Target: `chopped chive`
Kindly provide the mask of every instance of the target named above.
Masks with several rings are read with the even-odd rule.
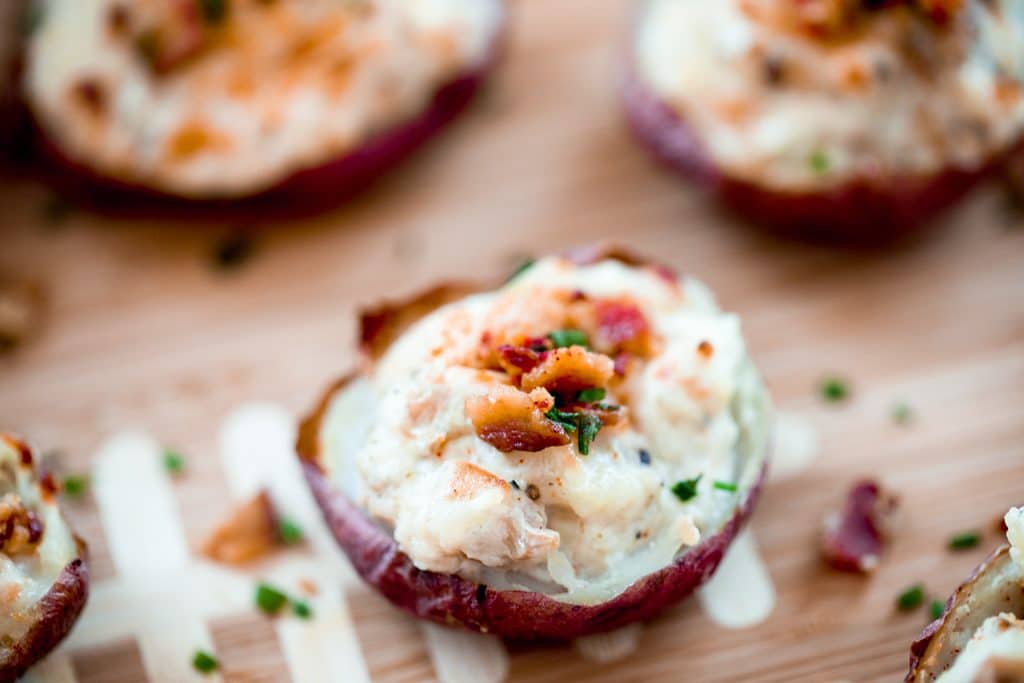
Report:
[[[897,424],[904,425],[910,423],[913,418],[913,412],[909,404],[905,402],[898,402],[891,407],[890,416],[893,422]]]
[[[253,241],[250,237],[241,233],[223,239],[216,247],[213,254],[214,265],[221,270],[230,270],[240,267],[252,256],[254,249]]]
[[[170,449],[166,449],[163,453],[163,464],[166,471],[171,474],[175,475],[183,473],[185,468],[185,461],[182,455],[177,451]]]
[[[603,422],[598,416],[586,413],[581,415],[578,436],[578,450],[583,455],[588,455],[591,442],[595,439],[598,433],[603,426]]]
[[[203,18],[207,23],[214,24],[220,23],[227,17],[228,11],[228,0],[198,0],[199,7]]]
[[[693,479],[679,481],[671,489],[672,493],[682,502],[686,502],[697,496],[699,483],[703,475],[702,474]]]
[[[713,484],[713,488],[724,491],[731,492],[736,492],[738,488],[737,484],[719,481],[715,481]]]
[[[977,531],[966,531],[954,535],[949,539],[948,547],[952,550],[961,550],[973,548],[979,544],[981,537]]]
[[[933,621],[941,617],[945,610],[945,605],[942,601],[938,600],[933,600],[930,605],[930,614]]]
[[[829,170],[831,165],[829,157],[825,150],[819,149],[812,153],[809,161],[811,169],[816,173],[821,174],[825,173]]]
[[[46,222],[51,225],[58,225],[63,223],[71,216],[74,207],[64,198],[59,195],[54,194],[47,198],[43,206],[43,215]]]
[[[595,414],[584,412],[568,412],[553,408],[545,413],[545,417],[561,426],[569,433],[577,433],[577,442],[579,453],[588,456],[590,445],[603,426],[602,420]]]
[[[899,610],[904,611],[912,610],[920,606],[924,600],[924,590],[922,584],[917,584],[905,590],[897,597],[897,606]]]
[[[211,673],[219,668],[219,661],[212,655],[205,651],[199,650],[194,655],[192,661],[192,667],[199,672],[205,674]]]
[[[575,329],[564,329],[550,332],[547,337],[556,348],[561,348],[575,346],[581,346],[586,347],[589,343],[588,335],[584,331]]]
[[[81,475],[69,475],[64,478],[62,484],[62,488],[65,495],[72,497],[76,497],[81,495],[86,492],[89,486],[89,482],[88,477]]]
[[[287,595],[269,584],[262,583],[257,586],[255,597],[255,601],[260,610],[268,614],[277,614],[285,604],[289,602]]]
[[[304,535],[300,526],[292,520],[285,518],[281,518],[278,523],[278,534],[282,542],[288,545],[294,545],[302,542]]]
[[[827,402],[836,403],[844,401],[850,396],[850,389],[848,383],[843,379],[836,377],[830,377],[823,380],[819,386],[819,391],[822,398]]]
[[[577,401],[584,403],[592,403],[600,401],[604,399],[606,395],[606,389],[596,387],[594,388],[590,388],[580,391],[577,396]]]
[[[312,618],[313,614],[311,607],[307,602],[300,600],[294,600],[292,603],[292,609],[295,616],[305,620]]]
[[[506,283],[513,281],[532,267],[535,263],[535,259],[527,259],[516,267],[506,280]]]

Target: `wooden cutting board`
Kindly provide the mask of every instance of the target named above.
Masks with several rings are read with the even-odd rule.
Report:
[[[510,50],[501,72],[465,120],[409,164],[349,207],[294,224],[198,227],[180,223],[113,220],[78,211],[55,220],[47,190],[8,177],[0,189],[0,273],[37,280],[46,290],[47,316],[36,337],[16,353],[0,356],[0,427],[18,431],[58,457],[66,471],[91,471],[95,486],[70,512],[91,545],[95,592],[71,640],[32,674],[35,681],[182,681],[192,675],[187,661],[198,645],[216,649],[227,681],[327,680],[388,682],[436,680],[445,663],[444,635],[425,630],[360,585],[327,541],[287,459],[287,432],[328,381],[353,365],[353,314],[360,304],[415,291],[441,278],[489,276],[531,254],[610,237],[655,256],[712,285],[726,308],[741,313],[750,345],[781,410],[813,424],[821,454],[804,472],[769,486],[751,526],[777,594],[770,619],[750,629],[720,629],[691,600],[644,630],[636,654],[614,664],[591,664],[570,647],[512,652],[509,661],[511,681],[757,681],[898,680],[905,671],[908,644],[927,620],[925,609],[904,615],[893,608],[898,592],[918,581],[943,599],[1000,538],[992,526],[1009,505],[1024,500],[1024,221],[1006,211],[1001,193],[986,189],[949,215],[925,241],[881,252],[848,252],[790,244],[758,236],[720,214],[694,191],[653,165],[628,137],[617,105],[616,81],[631,5],[623,0],[514,1]],[[877,476],[902,495],[904,519],[890,550],[870,579],[840,575],[821,567],[815,538],[821,520],[856,477]],[[191,550],[237,499],[265,479],[310,536],[309,545],[240,573],[202,563]],[[305,577],[318,585],[313,621],[264,619],[251,606],[252,585],[267,577],[292,590]],[[213,266],[213,253],[224,237],[245,226],[255,236],[252,257],[230,271]],[[822,377],[836,372],[850,379],[854,396],[841,406],[823,404],[815,388]],[[172,445],[187,457],[187,474],[169,480],[158,465],[161,446]],[[973,527],[985,531],[982,547],[958,553],[945,550],[950,534]],[[890,418],[891,407],[902,400],[913,408],[914,420],[901,427]],[[261,439],[238,435],[238,422],[270,426]]]

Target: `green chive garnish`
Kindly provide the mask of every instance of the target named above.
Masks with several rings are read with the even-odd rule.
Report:
[[[163,462],[165,470],[172,475],[177,475],[183,473],[185,468],[185,461],[182,455],[177,451],[170,449],[166,449],[163,453]]]
[[[945,605],[942,601],[938,600],[933,600],[930,605],[930,611],[931,617],[933,621],[941,617],[945,610]]]
[[[980,541],[981,537],[979,533],[975,531],[966,531],[954,535],[950,538],[948,546],[953,550],[960,550],[969,549],[977,546]]]
[[[917,584],[907,589],[898,596],[897,603],[898,610],[907,611],[915,609],[923,603],[924,599],[924,590],[922,584]]]
[[[531,268],[535,263],[535,259],[527,259],[522,263],[510,274],[506,280],[507,283],[512,281]]]
[[[597,415],[584,412],[568,412],[553,408],[545,413],[545,417],[561,426],[569,433],[577,433],[577,442],[579,453],[583,455],[588,455],[590,445],[604,424]]]
[[[589,388],[579,392],[577,396],[577,401],[584,403],[592,403],[600,401],[604,399],[606,395],[606,390],[603,388]]]
[[[715,481],[713,484],[713,488],[724,491],[731,492],[736,492],[738,489],[737,484],[719,481]]]
[[[588,335],[584,331],[575,329],[564,329],[550,332],[547,337],[556,348],[561,348],[575,346],[581,346],[586,347],[589,343]]]
[[[812,154],[809,160],[811,168],[815,173],[821,174],[826,173],[830,168],[831,164],[827,153],[823,150],[819,149]]]
[[[294,545],[300,543],[304,537],[301,527],[293,521],[282,517],[278,524],[278,532],[279,536],[284,543],[288,545]]]
[[[62,483],[62,487],[63,491],[66,496],[75,497],[82,495],[89,488],[89,481],[87,477],[83,475],[70,475],[65,477]]]
[[[205,674],[211,673],[219,668],[219,661],[212,655],[205,651],[200,650],[195,653],[192,662],[193,667],[199,672]]]
[[[693,479],[679,481],[671,489],[672,493],[681,501],[686,502],[694,498],[698,492],[698,485],[703,475],[702,474]]]
[[[313,614],[311,608],[307,602],[300,600],[293,600],[292,605],[293,613],[299,618],[306,620],[310,619]]]
[[[203,18],[207,23],[214,24],[222,22],[226,18],[228,11],[228,0],[198,0],[199,5]]]
[[[277,614],[289,600],[286,594],[266,583],[262,583],[257,586],[255,597],[255,601],[260,610],[268,614]]]
[[[845,380],[837,377],[830,377],[822,381],[819,387],[820,395],[825,401],[835,403],[841,402],[845,400],[849,397],[850,391],[848,384]]]
[[[892,421],[897,424],[904,425],[912,421],[913,417],[913,413],[911,407],[905,402],[900,402],[893,405],[890,414]]]

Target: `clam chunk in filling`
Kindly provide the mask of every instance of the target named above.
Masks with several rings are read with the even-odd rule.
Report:
[[[474,295],[442,307],[415,323],[376,361],[356,387],[339,393],[329,409],[321,433],[324,465],[332,479],[378,522],[392,529],[398,546],[421,569],[454,574],[501,589],[529,588],[568,602],[590,604],[608,599],[722,528],[760,474],[770,413],[768,399],[748,355],[735,316],[721,312],[706,289],[696,282],[667,277],[663,270],[607,260],[583,267],[561,257],[541,260],[497,291]],[[693,482],[692,495],[680,495],[679,482]]]

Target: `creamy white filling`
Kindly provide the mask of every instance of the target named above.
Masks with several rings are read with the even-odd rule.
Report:
[[[124,0],[41,0],[45,19],[30,40],[25,86],[28,101],[49,136],[73,159],[117,179],[191,197],[246,195],[271,186],[295,172],[333,160],[358,147],[375,133],[420,115],[439,86],[480,66],[489,56],[503,17],[502,0],[366,0],[344,3],[333,0],[281,0],[271,5],[250,0],[235,0],[225,36],[218,35],[213,46],[164,75],[153,74],[132,39],[111,34],[110,14]],[[103,94],[100,112],[73,94],[81,83],[99,84]]]
[[[936,683],[973,683],[983,680],[1019,680],[1024,674],[1024,622],[1011,613],[1003,613],[985,620],[957,658],[953,665],[936,679]]]
[[[745,348],[736,316],[720,312],[708,290],[694,281],[670,284],[650,269],[632,268],[611,260],[583,268],[553,257],[542,261],[499,291],[473,296],[432,313],[404,334],[376,365],[372,376],[339,395],[331,405],[320,438],[331,478],[373,516],[391,527],[401,549],[422,569],[458,574],[499,588],[528,587],[570,602],[589,604],[609,599],[642,576],[668,565],[679,553],[715,531],[734,513],[743,493],[757,477],[765,455],[769,416],[768,399]],[[607,400],[629,405],[629,425],[602,429],[586,457],[577,454],[575,444],[531,453],[504,453],[477,437],[464,408],[467,397],[487,394],[495,384],[486,374],[455,362],[472,354],[485,331],[523,323],[543,324],[553,292],[577,290],[593,298],[629,295],[641,306],[661,343],[655,354]],[[496,484],[480,486],[469,498],[447,496],[465,462],[494,476]],[[684,504],[670,491],[673,483],[701,475],[697,496]],[[738,484],[740,495],[714,488],[715,481]],[[703,340],[715,348],[711,358],[702,357],[696,350]],[[534,502],[524,491],[535,485],[540,497]],[[641,462],[641,450],[650,454],[650,465]],[[515,480],[518,490],[503,484]]]
[[[852,178],[932,175],[950,166],[973,171],[1020,139],[1024,130],[1024,100],[1020,91],[1024,70],[1024,9],[1016,0],[968,1],[968,19],[948,36],[922,35],[919,26],[908,32],[883,15],[854,40],[828,44],[798,36],[751,19],[742,0],[650,0],[637,29],[635,67],[639,79],[693,127],[713,162],[730,175],[782,190],[794,192],[836,186]],[[909,56],[906,44],[916,39],[925,58]],[[765,62],[774,59],[779,82],[771,83]]]
[[[18,453],[4,438],[0,438],[0,469],[13,474],[12,484],[0,491],[0,495],[15,492],[27,508],[35,511],[43,525],[43,537],[34,552],[13,557],[0,553],[0,633],[16,640],[22,636],[39,616],[32,609],[44,597],[67,564],[77,556],[76,544],[61,514],[55,498],[43,499],[32,468],[21,465]]]
[[[1007,527],[1007,539],[1011,546],[1010,551],[1012,560],[1020,567],[1024,570],[1024,508],[1010,508],[1004,517],[1004,521]]]

